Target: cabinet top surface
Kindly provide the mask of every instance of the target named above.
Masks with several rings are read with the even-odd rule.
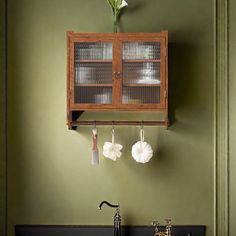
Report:
[[[81,32],[67,31],[68,38],[69,37],[89,37],[87,38],[96,37],[109,37],[113,38],[132,37],[167,37],[168,35],[168,31],[164,30],[166,31],[155,32],[151,33],[152,32],[137,32],[113,33],[103,33],[85,32]]]

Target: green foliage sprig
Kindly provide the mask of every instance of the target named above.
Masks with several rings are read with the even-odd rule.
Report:
[[[124,0],[107,0],[107,1],[109,4],[112,10],[113,16],[113,32],[117,32],[118,17],[121,11],[124,7],[128,5],[126,1]]]

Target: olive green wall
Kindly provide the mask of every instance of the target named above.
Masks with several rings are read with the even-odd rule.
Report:
[[[235,236],[236,227],[235,223],[236,219],[236,181],[235,183],[236,175],[236,162],[235,158],[236,154],[236,149],[235,145],[236,139],[236,97],[235,93],[236,89],[236,70],[235,66],[236,56],[236,23],[235,25],[236,19],[235,13],[236,5],[236,1],[230,0],[229,3],[230,8],[229,15],[229,125],[230,123],[229,130],[229,135],[230,141],[229,143],[230,147],[229,152],[230,150],[230,156],[229,154],[230,159],[229,163],[230,163],[230,191],[229,195],[230,199],[230,236]]]
[[[169,70],[171,93],[171,109],[176,121],[167,131],[161,127],[145,127],[146,141],[150,143],[155,151],[154,156],[150,163],[144,165],[135,163],[130,154],[131,146],[139,137],[139,127],[116,127],[116,138],[124,147],[122,158],[116,162],[106,160],[101,156],[100,165],[96,167],[90,166],[91,144],[91,127],[81,127],[76,131],[69,131],[66,126],[66,66],[66,30],[72,30],[82,32],[108,32],[112,29],[110,8],[105,0],[41,0],[8,0],[8,155],[8,236],[13,236],[14,224],[112,224],[113,210],[106,208],[100,213],[96,207],[102,199],[121,204],[122,224],[149,225],[152,220],[157,219],[163,222],[164,218],[171,217],[174,224],[202,224],[207,226],[207,235],[212,235],[213,227],[213,23],[214,0],[178,0],[128,0],[129,4],[121,19],[121,28],[123,32],[136,31],[157,32],[163,29],[169,30],[170,41],[169,58]],[[103,142],[110,139],[110,127],[99,127],[99,147],[101,152]]]
[[[0,235],[6,235],[6,8],[5,1],[1,1],[0,4]]]

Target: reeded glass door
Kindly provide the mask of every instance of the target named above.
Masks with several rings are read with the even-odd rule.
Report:
[[[123,72],[122,91],[122,104],[156,104],[160,104],[161,96],[161,89],[160,91],[162,81],[161,80],[161,42],[123,42],[122,49],[122,68]]]
[[[74,84],[74,104],[92,104],[96,105],[107,104],[112,104],[112,47],[112,42],[75,42],[74,45]]]

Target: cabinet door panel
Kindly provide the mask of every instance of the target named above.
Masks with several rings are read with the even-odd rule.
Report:
[[[102,62],[93,62],[95,63],[88,62],[90,63],[84,62],[80,62],[82,63],[75,63],[74,72],[74,80],[75,86],[82,86],[87,84],[92,85],[92,84],[97,85],[111,85],[112,83],[112,63],[110,62],[106,63]]]
[[[112,102],[112,87],[96,87],[90,86],[92,87],[86,86],[76,86],[75,89],[75,103],[82,104],[111,104]]]
[[[73,79],[72,84],[74,84],[74,93],[73,100],[74,104],[112,104],[112,60],[113,46],[112,42],[102,42],[75,42],[74,45],[74,74],[72,78]]]
[[[145,103],[148,107],[157,106],[163,106],[163,80],[162,67],[163,65],[162,40],[151,41],[151,39],[146,41],[122,41],[122,70],[123,74],[122,83],[122,106],[131,106],[135,104],[137,106],[139,103],[144,109]]]
[[[131,59],[138,60],[142,60],[147,59],[154,60],[158,60],[160,59],[161,43],[159,42],[125,42],[123,45],[123,57],[122,55],[123,60],[133,60]]]
[[[131,84],[129,85],[135,84],[139,85],[146,84],[153,84],[155,85],[160,84],[161,80],[160,79],[160,62],[123,62],[123,84],[126,85]]]
[[[129,87],[124,86],[123,89],[122,103],[125,104],[159,104],[160,102],[160,87],[142,86],[143,87],[136,86],[138,87],[133,86],[129,86]]]
[[[77,42],[75,43],[74,52],[75,58],[75,62],[82,60],[112,60],[112,43],[110,42]]]

